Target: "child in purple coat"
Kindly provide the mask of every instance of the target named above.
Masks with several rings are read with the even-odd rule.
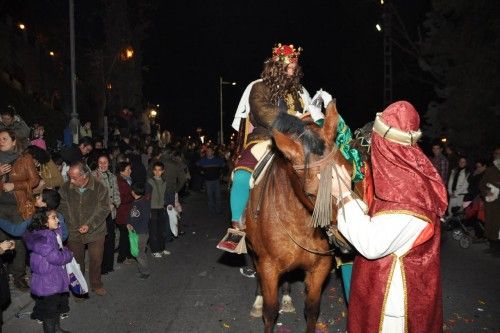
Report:
[[[62,237],[56,210],[39,209],[32,217],[32,222],[24,236],[27,247],[30,251],[30,265],[32,273],[31,282],[31,291],[35,300],[32,317],[34,319],[42,320],[44,332],[68,332],[60,329],[60,314],[69,311],[68,303],[69,289],[69,280],[65,265],[71,261],[73,256],[71,252],[65,247],[61,248],[57,238]]]

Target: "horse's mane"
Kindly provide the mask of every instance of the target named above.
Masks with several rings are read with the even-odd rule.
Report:
[[[284,134],[290,134],[296,137],[301,143],[304,149],[304,154],[306,161],[308,161],[311,153],[321,156],[324,152],[325,148],[325,142],[321,137],[310,128],[310,126],[317,126],[311,122],[305,122],[294,116],[284,113],[279,113],[272,125],[273,128]]]

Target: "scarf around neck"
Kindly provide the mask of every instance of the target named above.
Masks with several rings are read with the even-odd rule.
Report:
[[[6,152],[0,151],[0,163],[3,164],[12,164],[20,155],[21,154],[16,151],[12,150],[8,151],[4,151]]]

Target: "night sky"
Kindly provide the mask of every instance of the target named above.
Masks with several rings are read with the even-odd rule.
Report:
[[[161,105],[160,121],[164,127],[179,135],[189,134],[197,126],[201,126],[214,138],[219,127],[219,75],[226,81],[236,81],[238,86],[223,85],[225,134],[230,133],[230,124],[241,95],[247,84],[259,77],[264,60],[270,56],[272,47],[278,42],[300,46],[304,49],[300,61],[304,74],[303,84],[312,96],[321,87],[336,97],[340,113],[352,128],[356,128],[373,119],[375,113],[383,110],[383,35],[375,29],[375,24],[381,22],[382,9],[379,2],[374,0],[348,1],[244,1],[224,0],[208,1],[161,1],[152,28],[144,45],[144,64],[148,69],[144,76],[144,95],[148,102]],[[394,99],[408,99],[423,114],[428,103],[433,97],[431,87],[420,86],[405,73],[417,70],[416,61],[393,47],[393,65]],[[394,2],[413,39],[429,8],[428,1]]]

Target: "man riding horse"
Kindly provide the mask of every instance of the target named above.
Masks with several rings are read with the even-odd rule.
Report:
[[[298,62],[302,49],[289,45],[278,44],[272,51],[272,57],[264,61],[264,68],[261,74],[261,79],[254,81],[248,85],[240,101],[232,126],[240,132],[240,137],[244,148],[238,155],[235,165],[230,196],[230,204],[232,215],[231,219],[233,229],[244,229],[242,218],[243,213],[248,201],[250,190],[250,177],[259,160],[270,150],[271,126],[278,114],[283,113],[301,117],[308,112],[316,123],[321,124],[324,117],[319,107],[312,104],[311,99],[306,89],[300,83],[303,74]],[[315,95],[321,97],[326,106],[332,99],[331,95],[324,91],[320,91]]]

